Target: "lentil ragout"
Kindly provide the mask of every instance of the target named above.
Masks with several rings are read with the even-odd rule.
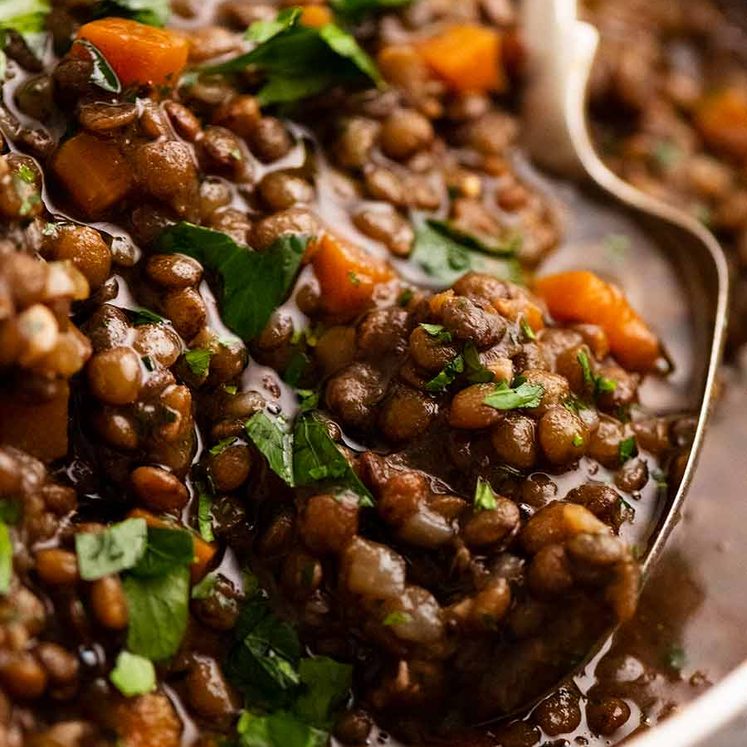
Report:
[[[538,743],[537,728],[517,722],[500,736],[464,730],[510,715],[557,684],[615,623],[633,618],[638,596],[642,527],[634,521],[636,502],[655,504],[661,483],[674,485],[687,450],[686,419],[657,417],[638,406],[638,388],[644,376],[666,376],[668,363],[661,341],[615,287],[584,269],[533,279],[533,270],[559,242],[562,222],[556,203],[521,166],[516,153],[522,52],[515,10],[509,2],[338,1],[297,7],[231,0],[198,11],[178,2],[169,27],[163,2],[30,2],[0,23],[4,77],[0,132],[0,745],[63,745],[303,747],[384,739],[373,720],[408,743],[501,744],[524,729],[521,745]],[[612,734],[631,714],[625,700],[610,697],[589,709],[588,721],[599,734]],[[563,690],[538,706],[539,725],[549,736],[570,710]]]

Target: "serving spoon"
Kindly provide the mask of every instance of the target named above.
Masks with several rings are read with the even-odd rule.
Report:
[[[586,113],[588,83],[600,36],[593,26],[578,19],[577,0],[524,0],[522,6],[524,37],[529,63],[529,78],[524,102],[523,131],[524,143],[533,161],[542,168],[580,183],[587,193],[612,210],[636,232],[644,231],[654,249],[675,271],[686,299],[693,327],[693,366],[688,385],[690,396],[688,409],[698,416],[693,441],[679,485],[670,488],[654,514],[642,560],[644,578],[658,559],[667,540],[680,518],[684,499],[690,486],[705,434],[707,421],[713,406],[715,383],[724,345],[728,304],[728,271],[723,251],[714,237],[699,221],[627,184],[608,169],[596,153],[589,134]],[[666,342],[666,328],[662,332]]]

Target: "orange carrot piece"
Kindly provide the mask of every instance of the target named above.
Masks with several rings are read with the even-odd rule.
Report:
[[[111,141],[99,139],[87,133],[81,133],[63,143],[53,158],[52,168],[60,182],[64,185],[71,200],[79,209],[89,217],[98,217],[126,197],[133,185],[133,177],[131,169],[117,146]]]
[[[655,367],[662,354],[661,344],[658,338],[632,307],[619,289],[589,271],[569,271],[541,278],[536,281],[535,289],[539,296],[544,299],[552,316],[560,322],[596,323],[603,328],[609,339],[611,351],[624,367],[638,371],[649,371]]]
[[[501,62],[502,39],[500,34],[493,29],[474,24],[453,25],[443,32],[423,41],[418,44],[419,52],[432,71],[452,89],[459,92],[478,92],[501,91],[505,89],[506,82]]]
[[[365,309],[371,301],[375,287],[379,284],[391,281],[395,274],[387,263],[371,255],[358,247],[343,241],[328,233],[324,233],[313,249],[311,255],[311,262],[320,284],[322,304],[327,312],[347,318],[351,318]]]
[[[300,21],[302,25],[313,28],[320,28],[334,21],[333,16],[329,8],[324,5],[307,5],[303,7]]]
[[[747,94],[741,88],[731,87],[707,96],[696,109],[695,124],[702,137],[710,147],[734,158],[743,159],[747,158]]]
[[[178,75],[187,64],[189,45],[186,38],[172,31],[145,25],[129,19],[109,17],[93,21],[82,26],[78,31],[77,38],[88,40],[103,54],[123,85],[137,84],[152,85],[174,84]]]
[[[206,575],[209,565],[218,550],[215,545],[207,542],[193,532],[195,558],[190,567],[192,583],[196,583]],[[161,518],[144,509],[136,508],[129,512],[129,518],[143,518],[149,526],[164,528],[176,528],[183,529],[184,527],[166,519]]]

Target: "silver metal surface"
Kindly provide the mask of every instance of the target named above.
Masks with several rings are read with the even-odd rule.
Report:
[[[694,344],[697,367],[692,380],[692,409],[699,415],[691,451],[679,486],[669,493],[666,504],[661,506],[644,561],[644,575],[657,560],[669,535],[679,519],[683,501],[690,485],[702,444],[713,403],[715,381],[724,347],[729,287],[726,260],[715,238],[697,221],[686,214],[635,189],[612,173],[596,154],[589,135],[586,116],[586,90],[598,43],[598,33],[591,25],[577,20],[576,0],[526,0],[523,4],[525,38],[530,62],[530,76],[523,120],[526,145],[535,161],[543,167],[581,181],[617,202],[632,222],[644,227],[660,252],[675,266],[686,290],[695,322]]]

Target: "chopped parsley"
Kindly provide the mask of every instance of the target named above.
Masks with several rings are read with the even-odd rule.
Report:
[[[209,492],[205,486],[201,485],[198,488],[198,507],[197,516],[199,535],[207,542],[213,542],[215,538],[213,527],[213,518],[212,514],[213,502],[213,497],[211,492]]]
[[[638,454],[638,449],[634,435],[620,441],[618,448],[618,453],[620,464],[624,464]]]
[[[495,510],[497,507],[496,495],[489,483],[481,477],[478,477],[473,501],[475,511],[491,510]]]
[[[526,340],[533,341],[537,340],[536,334],[534,330],[524,316],[522,316],[519,323],[521,331],[524,336]]]
[[[435,324],[421,323],[419,326],[430,336],[434,338],[439,342],[447,343],[452,341],[452,335],[443,325]]]
[[[603,393],[614,392],[618,386],[615,380],[602,376],[594,374],[588,355],[585,350],[580,350],[577,354],[577,358],[582,370],[583,380],[586,387],[592,391],[595,397]]]
[[[523,278],[520,267],[514,255],[498,255],[480,248],[473,242],[463,238],[457,238],[453,232],[445,228],[442,222],[427,219],[417,228],[411,256],[414,262],[443,287],[450,286],[460,277],[468,271],[472,270],[521,283]]]
[[[266,459],[271,469],[285,482],[290,486],[294,485],[292,454],[292,437],[285,426],[285,423],[277,418],[271,417],[262,412],[257,412],[244,424],[247,435]]]
[[[525,408],[533,408],[539,406],[545,391],[543,386],[539,384],[534,384],[524,381],[517,386],[511,387],[505,382],[499,382],[493,391],[484,398],[483,403],[495,409],[504,411]]]
[[[146,308],[137,308],[128,310],[133,326],[140,326],[148,324],[162,324],[166,322],[165,318],[154,312]]]
[[[100,50],[93,44],[89,41],[84,39],[78,39],[73,42],[86,50],[92,62],[92,67],[89,80],[100,89],[108,93],[120,93],[122,90],[122,85],[116,73]]]
[[[131,697],[149,693],[156,689],[156,679],[155,668],[150,660],[124,650],[119,653],[114,667],[110,673],[109,679],[124,696]]]
[[[667,667],[679,673],[686,666],[686,655],[684,649],[678,645],[672,645],[664,656],[664,662]]]
[[[579,448],[583,446],[585,442],[583,436],[577,432],[572,439],[572,443],[574,447]]]
[[[80,575],[83,580],[92,581],[134,567],[145,553],[148,535],[148,528],[145,520],[141,518],[131,518],[112,525],[99,532],[80,532],[75,535],[75,544]]]
[[[9,527],[4,521],[0,521],[0,594],[5,595],[9,592],[12,577],[13,567],[13,547]]]
[[[204,348],[196,348],[188,350],[184,354],[184,360],[191,371],[195,376],[200,378],[205,377],[209,373],[210,361],[213,355],[211,350]]]
[[[473,342],[469,341],[464,345],[463,355],[467,380],[472,383],[492,383],[495,379],[495,374],[483,365],[479,357],[479,353]]]
[[[377,13],[384,12],[409,5],[414,0],[330,0],[330,5],[336,14],[341,18],[350,22],[360,22],[365,16]]]
[[[412,619],[412,615],[406,611],[396,610],[388,613],[384,618],[382,622],[383,626],[394,626],[411,623]]]
[[[215,456],[219,455],[229,447],[236,443],[238,439],[235,437],[228,437],[223,439],[222,439],[212,446],[208,451],[210,455]]]
[[[465,363],[463,355],[458,354],[434,377],[425,384],[425,389],[430,392],[445,392],[448,388],[465,369]]]
[[[170,5],[169,0],[99,0],[94,9],[94,13],[97,17],[118,16],[132,19],[147,25],[158,26],[164,26],[168,20],[170,13]]]
[[[256,96],[262,106],[295,102],[321,93],[338,85],[354,86],[370,84],[383,85],[382,78],[374,62],[357,43],[354,37],[333,23],[326,24],[320,28],[312,28],[302,25],[300,8],[282,10],[274,20],[256,22],[249,27],[245,37],[256,44],[252,50],[224,62],[206,66],[204,70],[209,73],[237,73],[250,66],[264,76],[264,82]]]
[[[236,334],[247,342],[257,337],[267,324],[273,312],[286,298],[298,273],[303,255],[309,241],[308,237],[297,235],[286,235],[279,238],[265,251],[257,252],[238,244],[225,233],[183,222],[163,230],[157,241],[158,250],[166,253],[179,252],[195,258],[219,277],[221,284],[220,302],[223,322]]]

